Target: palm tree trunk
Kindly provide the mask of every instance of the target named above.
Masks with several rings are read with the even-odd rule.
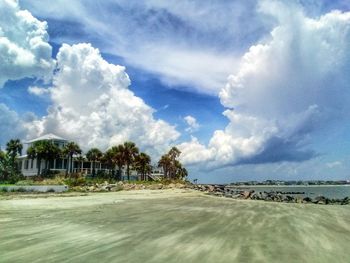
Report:
[[[73,173],[73,155],[71,155],[70,158],[70,173]]]
[[[118,166],[118,173],[117,177],[119,177],[116,179],[121,181],[121,168],[122,167]]]
[[[129,182],[130,180],[130,175],[129,164],[127,164],[127,178]]]
[[[67,156],[67,163],[65,177],[69,176],[68,175],[68,166],[69,156]],[[64,160],[63,158],[63,162],[64,164]]]
[[[38,164],[37,162],[38,169],[37,176],[39,176],[41,171],[40,172],[41,168],[41,159],[38,158],[37,160]]]

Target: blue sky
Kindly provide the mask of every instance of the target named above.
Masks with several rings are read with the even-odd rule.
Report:
[[[190,179],[198,178],[203,182],[226,182],[242,180],[289,179],[349,179],[349,115],[350,89],[348,73],[350,68],[350,4],[346,1],[201,1],[127,1],[123,0],[91,1],[68,1],[0,0],[0,35],[4,40],[0,45],[0,58],[5,62],[0,68],[0,114],[0,146],[10,138],[19,137],[23,140],[50,132],[75,140],[86,147],[96,146],[105,149],[124,140],[135,140],[142,150],[148,151],[155,160],[172,145],[176,145],[182,150],[182,160],[190,172]]]

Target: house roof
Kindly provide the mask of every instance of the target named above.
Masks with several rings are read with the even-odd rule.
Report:
[[[37,141],[48,140],[54,140],[63,141],[67,141],[67,140],[54,134],[50,133],[48,134],[46,134],[42,136],[31,140],[26,142],[27,143],[32,143]]]

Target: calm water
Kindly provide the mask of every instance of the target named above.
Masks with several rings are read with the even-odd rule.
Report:
[[[321,196],[321,195],[330,198],[343,198],[349,196],[350,198],[350,185],[343,185],[339,186],[232,186],[232,188],[237,189],[241,189],[254,190],[257,192],[264,192],[264,191],[268,192],[272,191],[291,192],[303,192],[306,194],[299,194],[296,196],[308,196],[312,198],[314,197]]]

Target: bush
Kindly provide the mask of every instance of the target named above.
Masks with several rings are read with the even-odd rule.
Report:
[[[8,192],[8,188],[6,187],[2,187],[1,190],[1,192]]]
[[[26,185],[33,185],[36,183],[32,180],[28,179],[26,180],[21,180],[16,183],[16,185],[20,186],[23,185],[21,186]]]
[[[15,190],[14,188],[15,191],[20,192],[26,192],[26,189],[22,187],[19,188]]]
[[[79,177],[77,178],[68,178],[64,180],[65,184],[71,187],[85,185],[86,183],[86,179],[83,177]]]

